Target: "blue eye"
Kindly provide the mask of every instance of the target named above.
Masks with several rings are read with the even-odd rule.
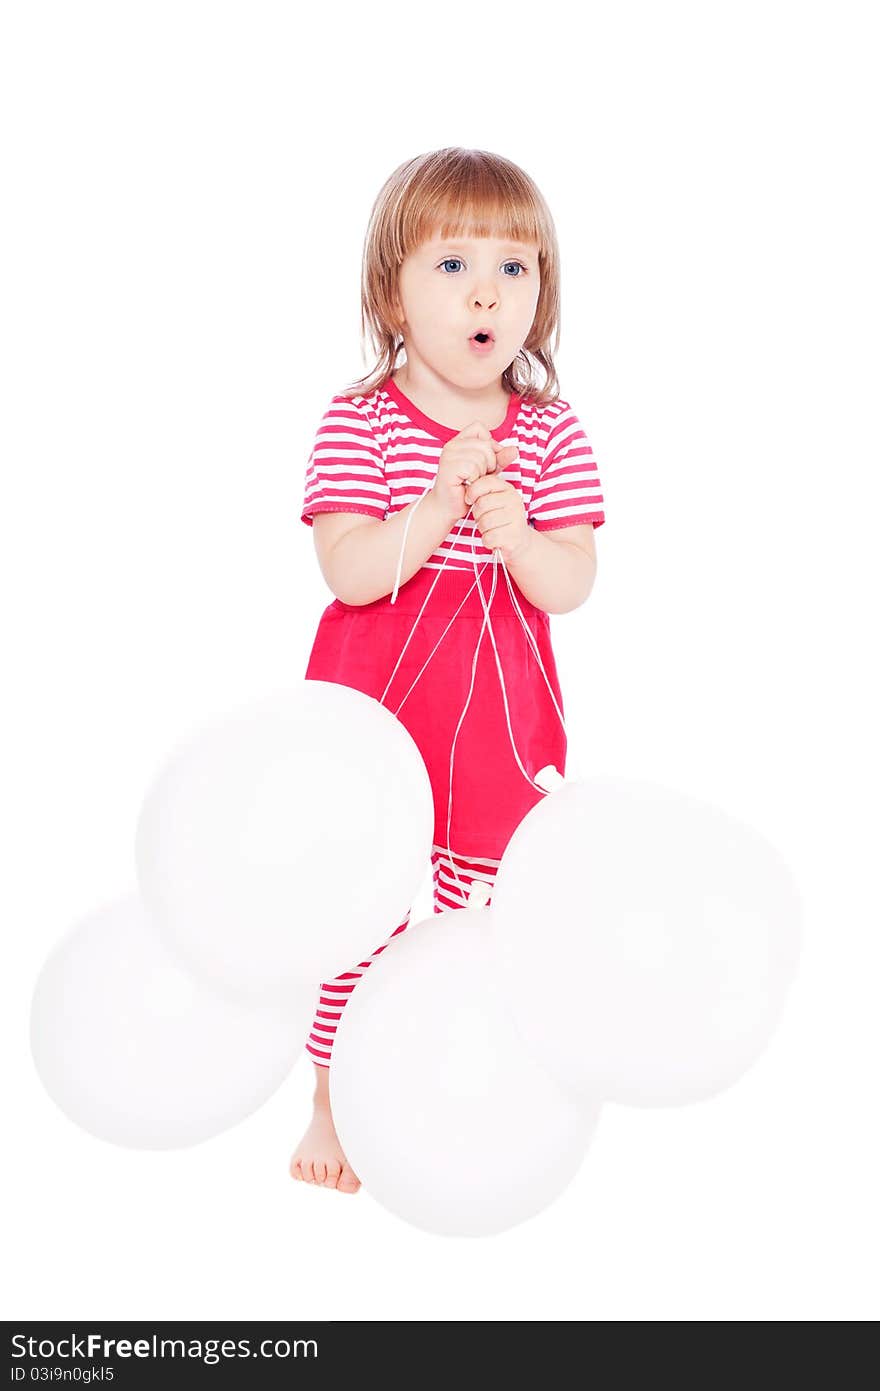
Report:
[[[444,267],[450,264],[462,265],[461,258],[446,258],[440,263],[440,267]],[[509,261],[503,264],[506,266],[517,266],[525,275],[526,269],[519,261]],[[507,278],[521,278],[519,275],[506,277]]]

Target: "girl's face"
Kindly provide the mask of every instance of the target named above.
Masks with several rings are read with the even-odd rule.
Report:
[[[408,363],[414,356],[451,383],[467,389],[478,389],[497,382],[523,346],[534,320],[540,287],[537,245],[491,238],[433,238],[411,253],[399,267],[398,302]],[[488,329],[495,338],[490,350],[480,353],[471,348],[469,339],[479,329]]]

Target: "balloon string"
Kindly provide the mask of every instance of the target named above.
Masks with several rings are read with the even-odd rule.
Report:
[[[491,560],[483,563],[479,570],[475,546],[476,527],[471,527],[470,541],[475,580],[410,686],[401,703],[393,713],[397,716],[475,587],[479,589],[484,618],[473,657],[470,689],[456,729],[451,748],[447,821],[447,855],[462,898],[466,902],[464,887],[459,879],[450,845],[455,745],[472,696],[479,653],[487,626],[494,651],[510,741],[517,766],[531,786],[544,796],[548,791],[533,780],[523,766],[517,750],[511,725],[509,706],[501,662],[490,618],[490,611],[497,585],[497,566],[500,562],[513,604],[543,677],[564,732],[566,728],[564,719],[543,664],[537,644],[516,598],[508,571],[500,550],[494,549]],[[389,689],[430,597],[452,552],[448,550],[418,613],[380,700],[383,705]],[[434,484],[429,484],[410,511],[405,525],[391,599],[393,605],[397,600],[407,535],[414,513]],[[493,566],[492,584],[488,602],[482,588],[482,574],[488,564]],[[463,525],[471,516],[471,508],[456,528],[455,536],[460,535]]]

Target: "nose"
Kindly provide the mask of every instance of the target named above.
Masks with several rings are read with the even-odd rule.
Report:
[[[473,307],[478,308],[490,308],[497,305],[497,297],[493,289],[486,287],[478,288],[479,292],[475,292],[472,298]]]

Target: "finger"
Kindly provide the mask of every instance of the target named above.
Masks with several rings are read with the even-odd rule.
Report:
[[[512,483],[496,474],[492,474],[471,480],[466,486],[465,495],[467,501],[474,501],[478,497],[494,493],[506,494],[515,489]]]
[[[483,422],[476,420],[459,432],[459,435],[468,438],[477,438],[487,440],[492,440],[491,432]]]
[[[481,516],[486,516],[491,513],[509,515],[510,511],[507,498],[499,494],[486,493],[479,498],[474,500],[474,507],[479,503]]]
[[[464,459],[457,467],[457,474],[459,482],[465,486],[477,482],[484,474],[482,458],[471,455]]]
[[[473,486],[487,492],[496,491],[505,491],[513,485],[501,476],[501,470],[496,469],[491,470],[475,479]]]
[[[519,449],[517,445],[506,445],[499,446],[496,455],[496,469],[501,470],[511,465],[520,461]],[[508,451],[510,451],[510,457],[504,458],[500,457]]]
[[[459,469],[459,476],[462,482],[474,481],[494,468],[494,456],[488,445],[482,441],[474,440],[472,446],[465,451]],[[463,476],[467,470],[468,476]]]
[[[462,452],[462,468],[467,464],[471,469],[471,473],[473,477],[481,476],[495,467],[495,453],[491,447],[492,441],[487,439],[474,438],[468,441],[468,448]]]
[[[481,509],[479,516],[475,513],[475,519],[483,537],[490,531],[497,531],[509,525],[512,519],[504,513],[500,513],[495,509]]]
[[[496,455],[491,446],[495,443],[491,439],[482,450],[482,474],[496,471]]]

